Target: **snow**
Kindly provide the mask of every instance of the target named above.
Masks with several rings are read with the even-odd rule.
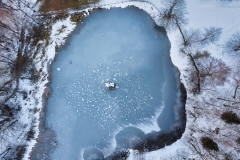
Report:
[[[105,86],[108,88],[111,88],[109,87],[115,88],[115,83],[111,82],[107,82],[106,84],[105,82]]]
[[[208,1],[204,0],[197,0],[193,1],[189,0],[187,2],[187,9],[189,21],[187,28],[203,29],[210,26],[223,28],[222,33],[218,42],[218,43],[211,46],[207,48],[212,54],[213,56],[221,58],[227,62],[227,64],[234,66],[236,65],[236,61],[234,62],[231,57],[222,54],[224,52],[223,50],[223,46],[221,45],[225,44],[228,39],[235,33],[240,30],[239,25],[240,27],[240,22],[239,18],[235,18],[240,15],[240,2],[238,1],[224,1],[212,0]]]
[[[48,101],[47,124],[52,127],[58,136],[59,144],[52,155],[52,159],[76,159],[80,150],[84,150],[87,147],[95,147],[104,152],[105,157],[110,154],[109,149],[114,150],[115,139],[114,138],[116,134],[121,137],[131,133],[142,138],[146,131],[150,131],[154,130],[159,131],[159,127],[163,130],[169,129],[175,122],[174,112],[172,108],[176,104],[178,100],[176,91],[178,87],[178,73],[171,62],[169,54],[170,44],[164,32],[154,30],[155,25],[149,15],[143,12],[133,8],[123,9],[116,8],[111,10],[94,11],[83,24],[76,29],[73,35],[69,38],[70,44],[63,47],[59,53],[56,61],[53,66],[52,79],[52,94]],[[116,86],[115,82],[119,83],[120,88],[113,91],[107,91],[105,87]],[[119,137],[116,146],[126,146]],[[159,115],[164,102],[165,107],[162,111],[166,114]],[[57,72],[55,68],[61,68],[61,72]],[[119,127],[119,132],[115,132]],[[73,63],[69,64],[70,59]],[[143,127],[144,131],[139,127]]]
[[[238,59],[234,59],[225,54],[223,48],[224,43],[228,40],[231,35],[239,30],[240,23],[240,19],[236,18],[240,13],[240,1],[232,1],[232,2],[212,0],[211,1],[197,0],[186,0],[188,16],[187,16],[189,20],[186,28],[202,29],[210,26],[223,28],[222,34],[218,43],[208,46],[205,49],[209,51],[215,57],[223,59],[226,63],[232,67],[235,67],[238,62]],[[187,128],[182,138],[175,143],[162,149],[152,152],[147,153],[142,155],[137,154],[132,151],[129,159],[169,159],[183,157],[189,155],[195,155],[198,160],[199,157],[188,147],[189,143],[187,139],[190,132],[188,128],[193,124],[192,117],[188,115],[188,119]],[[177,66],[181,73],[181,78],[187,88],[187,86],[184,77],[187,74],[185,69],[188,67],[188,61],[187,57],[181,54],[179,50],[179,33],[176,29],[175,31],[168,32],[168,36],[170,40],[171,44],[171,54],[172,62]],[[217,126],[222,129],[225,124],[217,117],[205,117],[205,115],[201,115],[204,117],[199,119],[196,125],[203,130],[214,130]],[[226,95],[226,93],[230,88],[226,85],[222,87],[218,87],[217,86],[218,90],[212,93],[207,91],[202,93],[198,98],[203,99],[200,97],[209,97],[209,95],[218,93],[220,97]],[[196,101],[191,98],[189,98],[186,105],[186,109],[188,114],[192,111],[192,107]],[[233,152],[233,155],[237,155],[236,159],[240,158],[233,149],[234,148],[223,146],[220,142],[220,147],[223,147],[227,154],[228,153]],[[161,10],[161,2],[157,1],[151,1],[151,3],[157,6],[157,10]],[[216,109],[208,106],[208,110],[211,116]],[[145,9],[152,14],[149,14],[154,18],[158,13],[153,14],[150,9]],[[104,0],[103,3],[108,3],[114,2]],[[196,133],[196,137],[201,137],[201,134]],[[221,131],[224,132],[230,132],[226,129]],[[219,107],[217,113],[222,109]],[[233,130],[233,134],[237,134]],[[194,96],[192,95],[188,95],[189,97]],[[203,100],[199,100],[200,102]]]
[[[134,159],[182,159],[183,157],[199,159],[198,155],[192,151],[188,139],[192,133],[197,140],[205,133],[210,134],[217,127],[221,128],[221,132],[227,136],[213,135],[218,142],[221,151],[236,154],[235,159],[240,159],[239,154],[235,151],[233,147],[229,147],[227,141],[235,146],[234,140],[230,138],[240,136],[236,133],[240,128],[236,125],[229,126],[219,119],[219,115],[226,109],[221,107],[207,106],[204,114],[195,108],[196,102],[200,106],[207,105],[203,102],[210,102],[220,106],[222,102],[216,100],[216,96],[221,97],[227,96],[231,94],[231,85],[226,85],[224,86],[216,87],[214,91],[207,90],[197,97],[189,93],[186,106],[187,120],[187,125],[186,130],[181,139],[171,145],[159,150],[142,154],[140,154],[135,151],[131,150],[129,160]],[[222,59],[233,68],[239,63],[238,58],[233,58],[224,53],[223,46],[226,41],[236,32],[239,31],[240,21],[238,17],[240,14],[240,1],[203,0],[186,0],[188,23],[185,27],[188,29],[201,29],[212,26],[217,27],[222,27],[223,29],[220,39],[217,43],[207,46],[203,49],[210,51],[213,56]],[[55,45],[60,46],[64,44],[66,39],[76,27],[76,24],[71,22],[69,16],[66,20],[58,21],[52,27],[49,45],[45,48],[46,54],[41,60],[40,56],[35,59],[35,64],[38,70],[42,67],[42,73],[38,82],[34,85],[27,80],[22,80],[19,82],[22,90],[32,91],[32,93],[27,100],[20,100],[22,97],[18,97],[19,101],[23,107],[20,120],[24,124],[28,124],[25,130],[29,130],[31,122],[35,119],[37,119],[35,126],[36,133],[35,138],[39,135],[39,131],[37,127],[39,125],[40,117],[39,112],[32,114],[29,110],[34,108],[41,109],[43,106],[42,99],[47,83],[49,82],[47,78],[49,75],[47,65],[52,62],[56,56],[56,52]],[[83,11],[96,7],[110,8],[113,7],[120,7],[124,8],[132,5],[140,8],[144,10],[158,23],[158,18],[159,12],[164,6],[161,0],[148,0],[147,2],[135,1],[126,2],[122,0],[103,0],[89,8]],[[188,58],[179,51],[179,39],[180,35],[177,30],[167,32],[171,45],[171,53],[170,55],[173,63],[180,71],[182,81],[188,90],[188,85],[185,76],[188,74],[186,69],[189,67]],[[28,144],[27,150],[24,159],[29,159],[29,154],[36,141],[37,140],[31,140]],[[31,5],[35,5],[35,6],[36,11],[40,4],[36,4],[36,0],[27,0]],[[203,133],[197,132],[192,132],[190,128],[200,129],[204,131]],[[189,113],[198,113],[199,117],[196,119]],[[30,14],[33,12],[30,10],[25,10]],[[196,146],[200,143],[196,140]],[[60,67],[56,69],[60,72]],[[59,31],[63,28],[63,32]],[[214,94],[213,97],[208,96]]]
[[[32,147],[36,143],[36,139],[26,142],[26,134],[30,129],[33,122],[35,118],[39,117],[39,113],[33,113],[33,109],[38,108],[38,109],[42,108],[41,102],[36,105],[37,98],[41,97],[43,92],[40,91],[44,89],[44,85],[40,82],[38,83],[40,88],[39,90],[35,90],[36,84],[34,84],[26,78],[19,78],[19,85],[18,90],[14,97],[10,99],[7,103],[13,106],[21,106],[21,111],[17,115],[19,118],[16,124],[16,128],[15,128],[14,132],[10,132],[5,135],[12,134],[5,139],[8,144],[1,143],[0,152],[3,153],[6,147],[10,146],[11,147],[15,145],[28,145],[24,159],[26,159],[30,152]],[[23,2],[22,1],[17,4],[17,1],[6,1],[4,0],[0,2],[5,3],[14,8],[21,7],[21,11],[17,9],[12,14],[7,15],[7,19],[3,18],[0,23],[4,23],[10,26],[12,30],[18,31],[23,25],[27,25],[32,20],[25,21],[25,16],[26,14],[30,16],[34,14],[32,10],[38,10],[39,5],[36,5],[36,0],[27,0]],[[14,61],[17,56],[17,50],[5,53],[1,51],[1,55],[5,55],[9,57]],[[12,39],[12,43],[14,43],[14,47],[18,47],[19,44],[18,39],[14,37],[7,37]],[[35,133],[35,139],[38,135],[38,132]],[[35,125],[38,126],[38,121],[36,121]],[[22,93],[25,93],[26,97],[24,97]],[[10,34],[4,36],[12,36]],[[6,81],[5,77],[3,77],[4,81]],[[35,127],[36,132],[38,127]],[[7,72],[11,72],[8,69]],[[7,21],[2,21],[4,19]],[[9,77],[11,76],[9,73]],[[2,156],[3,154],[1,154],[1,158]],[[28,5],[29,7],[25,6]],[[25,27],[28,28],[29,26]],[[31,95],[30,93],[31,90]],[[0,137],[3,138],[5,137]],[[1,79],[2,80],[2,76]]]
[[[57,21],[52,27],[52,32],[50,37],[52,41],[49,43],[51,43],[55,44],[59,46],[63,45],[64,41],[65,43],[65,38],[67,38],[67,37],[73,30],[76,26],[76,24],[72,22],[71,23],[70,16],[66,19],[61,21]]]

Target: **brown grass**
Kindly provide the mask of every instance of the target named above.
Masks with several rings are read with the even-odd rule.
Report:
[[[84,19],[85,17],[84,13],[82,12],[78,13],[76,13],[72,14],[70,20],[73,22],[78,22]]]
[[[75,9],[77,9],[85,5],[93,4],[98,2],[100,0],[40,0],[38,1],[42,2],[42,7],[41,5],[40,10],[41,12],[56,11],[62,10],[70,8]]]

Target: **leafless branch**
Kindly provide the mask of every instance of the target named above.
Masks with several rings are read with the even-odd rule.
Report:
[[[225,46],[225,51],[229,53],[230,54],[240,54],[240,32],[236,32],[236,33],[232,35],[232,36],[227,42]]]

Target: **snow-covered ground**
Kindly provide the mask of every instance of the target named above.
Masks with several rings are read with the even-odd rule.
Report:
[[[197,120],[189,114],[197,111],[192,108],[197,103],[201,105],[205,105],[202,99],[212,101],[211,97],[216,99],[215,93],[220,97],[224,96],[228,90],[227,85],[222,87],[218,87],[214,92],[205,91],[201,94],[195,97],[189,93],[186,108],[187,118],[188,116],[187,126],[186,130],[182,138],[172,145],[156,151],[143,154],[139,154],[132,150],[129,159],[163,159],[191,157],[198,159],[200,155],[196,154],[192,147],[189,139],[193,137],[197,139],[194,142],[195,147],[204,152],[200,145],[199,138],[204,134],[212,134],[212,131],[217,127],[221,128],[221,131],[223,135],[231,132],[234,136],[237,130],[223,129],[226,124],[218,117],[221,112],[221,108],[217,109],[214,107],[208,106],[208,108],[204,108],[207,115],[199,113]],[[240,19],[236,19],[236,15],[239,15],[240,1],[227,2],[215,0],[208,1],[200,0],[186,0],[188,23],[185,28],[189,29],[192,28],[201,30],[206,27],[223,27],[221,39],[215,44],[213,44],[204,48],[210,52],[215,57],[221,58],[227,62],[232,67],[238,62],[227,55],[223,53],[223,45],[231,35],[237,31],[240,23]],[[46,59],[53,60],[55,53],[55,44],[60,45],[64,43],[65,39],[68,35],[76,26],[76,24],[72,23],[68,17],[65,21],[59,21],[53,25],[50,43],[46,50]],[[105,8],[118,7],[125,7],[133,5],[147,11],[154,19],[158,23],[158,18],[159,12],[164,6],[161,1],[150,0],[147,2],[136,2],[138,1],[123,2],[120,0],[102,0],[96,6],[100,6]],[[179,51],[179,42],[180,34],[178,30],[174,30],[172,31],[168,31],[168,36],[171,43],[171,56],[173,63],[180,69],[182,81],[188,90],[188,86],[187,79],[183,76],[188,74],[185,69],[188,67],[189,62],[188,58]],[[225,153],[232,153],[235,158],[239,158],[237,153],[231,145],[224,145],[221,141],[223,136],[219,135],[214,135],[216,141],[219,142],[219,147],[222,153],[225,149]],[[226,136],[225,140],[229,142],[233,145],[235,145],[233,139],[231,142],[231,136]],[[64,24],[67,27],[59,35],[58,33]],[[191,128],[195,128],[195,132],[192,132]],[[216,104],[220,104],[220,102],[215,102]],[[42,71],[47,73],[47,70]],[[198,129],[202,130],[201,133]]]
[[[240,159],[239,150],[239,144],[237,145],[235,140],[239,135],[239,125],[229,125],[220,119],[221,113],[227,110],[223,105],[223,101],[216,98],[230,99],[233,92],[233,88],[230,84],[231,80],[229,77],[229,83],[217,87],[202,91],[200,95],[195,96],[188,92],[188,97],[186,106],[187,120],[186,130],[181,139],[171,145],[159,150],[142,154],[132,151],[128,159],[176,159],[191,158],[200,159],[200,155],[206,159],[211,159],[211,153],[219,156],[214,158],[224,159],[225,154],[231,155],[233,159]],[[184,27],[187,29],[198,29],[202,30],[206,27],[222,27],[222,34],[218,42],[198,49],[202,51],[207,50],[215,57],[220,58],[233,70],[239,62],[239,57],[232,57],[225,53],[223,47],[227,40],[235,33],[240,30],[240,17],[240,1],[202,0],[186,0],[186,7],[188,22]],[[39,116],[40,117],[39,111],[43,106],[43,95],[45,91],[49,75],[48,66],[54,59],[56,55],[56,45],[61,46],[65,41],[68,36],[75,28],[77,24],[71,21],[69,17],[63,20],[57,22],[52,27],[52,31],[50,36],[49,43],[46,48],[42,47],[39,53],[45,49],[45,55],[39,54],[33,59],[37,69],[42,71],[39,80],[34,85],[27,80],[22,79],[19,83],[21,87],[20,90],[32,91],[29,97],[25,100],[18,101],[22,106],[27,106],[22,109],[20,121],[24,124],[29,124],[25,128],[26,132],[31,126],[36,130],[35,139],[38,135]],[[85,9],[87,16],[89,9],[101,6],[102,8],[120,7],[126,7],[132,5],[145,10],[159,25],[159,13],[164,7],[163,0],[134,1],[112,0],[102,0],[97,4],[93,5],[92,8]],[[179,42],[180,34],[178,30],[168,31],[168,36],[171,43],[171,56],[173,64],[179,68],[181,75],[181,80],[189,92],[187,75],[189,74],[187,70],[189,66],[189,61],[188,57],[179,51]],[[219,153],[205,151],[202,147],[200,142],[200,138],[207,135],[212,138],[219,144]],[[24,159],[28,159],[33,146],[37,140],[31,140],[28,144],[27,150]],[[214,133],[215,128],[220,128],[220,134]],[[239,109],[231,109],[239,115]],[[33,127],[31,124],[34,119],[37,119]],[[28,1],[35,5],[35,0]],[[39,43],[46,44],[47,41]],[[37,112],[32,112],[33,109]],[[77,11],[70,11],[72,13]],[[20,95],[18,98],[22,98]]]
[[[201,159],[199,155],[197,155],[190,143],[190,139],[192,135],[198,139],[194,144],[204,156],[205,151],[201,149],[200,141],[199,140],[201,136],[208,135],[218,142],[219,142],[221,153],[231,154],[232,152],[233,159],[239,159],[240,155],[238,151],[236,151],[237,145],[234,140],[239,132],[239,126],[235,125],[226,125],[220,118],[220,114],[227,109],[222,106],[221,102],[216,102],[216,97],[227,97],[228,91],[234,90],[228,86],[230,85],[226,85],[218,88],[214,91],[204,91],[198,97],[188,93],[188,98],[186,106],[187,120],[187,128],[182,138],[172,145],[156,151],[147,153],[141,156],[142,159],[183,159],[179,157],[191,157],[197,159]],[[218,42],[214,44],[205,47],[204,50],[208,50],[212,56],[219,58],[225,61],[227,65],[234,69],[239,62],[239,58],[232,57],[225,53],[223,46],[230,37],[236,32],[240,30],[240,19],[236,17],[240,14],[240,1],[224,1],[212,0],[208,1],[204,0],[186,0],[188,23],[185,27],[188,29],[198,29],[202,30],[207,27],[222,27],[222,34]],[[188,74],[186,70],[188,63],[187,57],[184,56],[179,50],[179,39],[180,35],[179,31],[175,30],[167,33],[171,43],[171,56],[173,63],[180,69],[182,81],[188,89],[188,83],[183,76]],[[196,120],[192,115],[191,117],[190,112],[197,111],[192,109],[196,105],[205,105],[203,114]],[[217,108],[206,104],[202,101],[212,101],[209,99],[215,99],[215,104],[220,106]],[[221,135],[213,134],[214,129],[218,127],[221,129]],[[198,128],[204,132],[194,130],[196,131],[193,134],[190,129],[188,129],[193,126]],[[224,157],[220,155],[220,159],[224,159]],[[212,158],[206,156],[205,158],[210,159]],[[130,159],[135,159],[133,155]],[[239,114],[239,110],[235,110]],[[202,104],[195,104],[200,102]],[[232,97],[228,96],[227,99]],[[157,9],[161,11],[161,8]],[[222,135],[228,135],[224,137]],[[229,128],[234,128],[233,130]],[[226,144],[228,142],[231,144]]]

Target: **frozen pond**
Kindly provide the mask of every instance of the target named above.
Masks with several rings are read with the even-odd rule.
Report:
[[[122,9],[117,8],[108,10],[97,10],[90,14],[76,30],[73,35],[69,38],[67,43],[61,50],[53,66],[51,87],[53,92],[48,101],[47,118],[47,125],[51,127],[56,132],[58,143],[55,151],[51,156],[53,160],[74,160],[91,157],[94,153],[99,158],[108,156],[115,150],[130,148],[142,140],[145,135],[153,130],[157,131],[162,130],[169,130],[176,121],[176,114],[174,109],[179,103],[179,84],[178,71],[173,65],[170,58],[170,43],[164,29],[160,27],[156,27],[154,22],[148,14],[140,10],[133,8]],[[117,84],[117,88],[109,91],[104,84],[110,81]]]

